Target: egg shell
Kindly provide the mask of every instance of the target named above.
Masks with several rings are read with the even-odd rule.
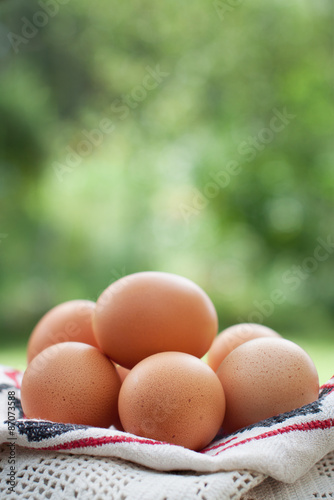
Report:
[[[166,352],[153,355],[143,360],[134,367],[127,376],[122,385],[119,396],[119,412],[121,423],[126,431],[136,435],[183,446],[193,450],[200,450],[210,443],[217,433],[222,423],[225,410],[225,401],[224,392],[217,376],[205,363],[192,355],[176,352]]]
[[[86,343],[95,347],[99,347],[94,335],[92,324],[92,319],[95,308],[95,303],[91,301],[78,299],[62,303],[53,308],[42,317],[35,327],[29,339],[27,349],[27,356],[28,364],[39,353],[49,346],[66,341],[73,341]]]
[[[207,364],[216,372],[219,366],[229,353],[233,351],[237,347],[248,341],[258,338],[267,337],[282,338],[277,332],[266,326],[260,324],[248,323],[241,323],[228,327],[216,336],[207,354]]]
[[[114,365],[99,349],[83,343],[75,342],[64,342],[49,347],[37,355],[28,366],[23,376],[21,391],[21,400],[24,413],[29,418],[50,420],[54,422],[78,424],[101,427],[118,426],[119,422],[118,413],[118,396],[121,384],[120,378]]]
[[[93,323],[96,338],[99,346],[113,361],[129,369],[146,357],[158,352],[171,351],[177,351],[189,353],[200,358],[207,352],[218,330],[218,322],[216,310],[208,295],[197,285],[188,279],[177,275],[161,272],[141,272],[124,277],[111,285],[102,293],[97,302]]]
[[[316,367],[307,353],[298,345],[288,340],[271,338],[259,338],[245,343],[233,350],[220,365],[217,375],[221,382],[224,389],[226,400],[226,411],[222,429],[229,433],[267,418],[283,413],[288,412],[317,400],[319,392],[319,381]]]

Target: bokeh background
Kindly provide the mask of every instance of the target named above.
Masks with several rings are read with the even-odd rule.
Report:
[[[58,303],[75,298],[96,299],[105,287],[123,275],[144,270],[160,270],[181,274],[195,281],[211,296],[219,315],[220,329],[246,320],[266,324],[306,348],[315,361],[323,383],[334,373],[334,248],[333,89],[334,5],[331,0],[303,1],[195,0],[185,5],[175,0],[160,4],[152,0],[130,0],[126,2],[74,0],[2,0],[0,4],[0,208],[0,362],[24,369],[26,343],[33,326],[46,311]]]

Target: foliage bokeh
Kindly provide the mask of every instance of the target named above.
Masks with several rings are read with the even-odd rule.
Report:
[[[0,150],[0,294],[1,344],[25,342],[38,318],[57,303],[76,298],[95,299],[107,285],[124,274],[152,269],[178,273],[194,280],[208,292],[217,307],[221,329],[244,320],[258,320],[290,336],[331,337],[334,317],[333,257],[334,159],[333,144],[333,5],[330,0],[314,2],[247,2],[195,0],[186,6],[174,0],[162,5],[151,0],[126,2],[44,1],[5,0],[0,3]],[[88,154],[80,154],[80,145],[105,119],[112,128]],[[57,7],[44,27],[35,27],[42,4]],[[269,127],[276,113],[291,116],[278,132]],[[29,22],[38,32],[20,42],[8,33],[22,37]],[[314,256],[320,240],[328,243],[319,261]],[[69,152],[77,152],[76,160],[66,164]],[[277,291],[281,292],[279,304],[271,301]]]

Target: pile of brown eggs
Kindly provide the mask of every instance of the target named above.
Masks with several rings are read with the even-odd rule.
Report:
[[[103,427],[114,426],[118,429],[137,435],[183,446],[195,450],[200,450],[210,443],[222,426],[225,432],[233,432],[243,427],[312,402],[318,398],[319,386],[318,374],[312,360],[302,348],[265,326],[253,324],[235,325],[218,334],[218,319],[214,305],[206,293],[197,285],[184,277],[162,272],[142,272],[123,277],[108,287],[95,302],[76,300],[60,304],[48,312],[38,323],[32,333],[28,345],[28,366],[23,377],[21,392],[22,407],[27,418]],[[199,359],[207,354],[207,363]]]

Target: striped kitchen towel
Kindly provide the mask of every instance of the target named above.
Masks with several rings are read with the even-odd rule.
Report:
[[[247,470],[264,474],[287,483],[292,483],[309,471],[317,462],[334,449],[334,377],[321,387],[318,400],[295,410],[262,421],[242,429],[230,435],[218,434],[211,444],[199,452],[192,451],[183,447],[136,436],[111,428],[107,429],[78,425],[56,423],[48,421],[26,419],[22,411],[20,400],[20,386],[23,373],[9,367],[0,366],[0,444],[5,444],[9,448],[15,446],[29,450],[54,451],[65,453],[119,458],[161,471],[185,470],[200,473],[206,473],[222,471]]]

